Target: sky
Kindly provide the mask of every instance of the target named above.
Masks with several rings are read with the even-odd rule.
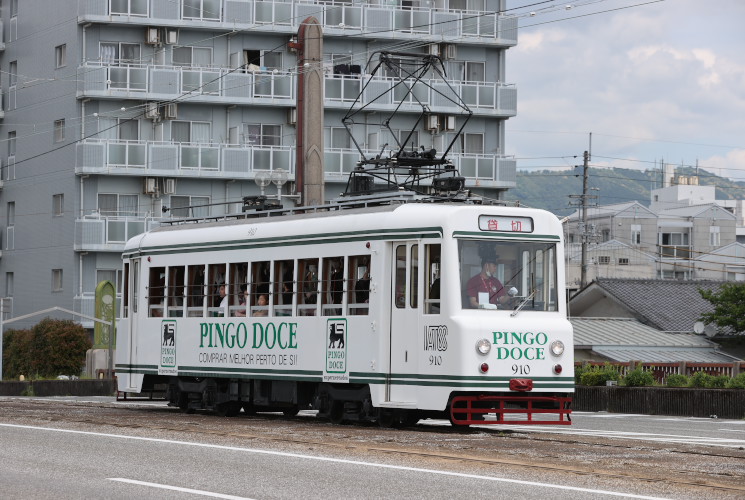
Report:
[[[508,0],[509,13],[519,15],[518,45],[507,50],[506,81],[517,86],[518,97],[517,116],[507,121],[505,153],[516,156],[519,170],[559,169],[582,164],[582,151],[591,150],[591,166],[644,169],[659,168],[660,163],[695,166],[737,181],[745,181],[745,0],[663,0],[582,0],[572,1]]]

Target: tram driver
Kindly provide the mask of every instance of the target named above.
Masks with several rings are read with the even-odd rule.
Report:
[[[469,279],[466,286],[466,292],[470,307],[475,308],[496,309],[498,304],[503,303],[507,300],[507,293],[499,279],[496,278],[497,265],[495,257],[486,256],[482,260],[482,268],[480,273]]]

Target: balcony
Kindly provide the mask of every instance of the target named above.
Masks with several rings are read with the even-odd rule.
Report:
[[[78,23],[123,24],[234,31],[250,30],[277,33],[295,34],[303,20],[312,15],[318,19],[326,36],[368,35],[377,39],[411,39],[442,42],[474,43],[513,46],[517,43],[517,18],[501,16],[495,12],[467,11],[449,7],[447,0],[442,8],[422,8],[412,5],[404,6],[402,1],[372,0],[364,4],[348,1],[310,0],[283,1],[239,0],[187,0],[179,1],[147,0],[79,0],[78,5]]]
[[[159,225],[160,218],[131,216],[104,216],[97,214],[91,214],[75,220],[75,228],[74,251],[110,252],[122,252],[127,240]]]
[[[681,246],[677,245],[660,245],[660,257],[663,259],[673,259],[677,260],[682,259],[686,260],[691,259],[692,252],[692,248],[690,246],[686,245]]]
[[[514,85],[495,82],[470,82],[434,80],[425,80],[430,86],[414,86],[412,93],[395,78],[387,77],[374,77],[371,81],[366,78],[331,76],[326,76],[325,81],[325,107],[347,109],[357,99],[363,87],[367,83],[359,105],[363,106],[373,103],[368,109],[379,111],[402,111],[421,112],[421,106],[417,99],[427,106],[432,113],[453,114],[460,110],[452,101],[455,95],[459,96],[476,115],[515,116],[517,112],[517,91]]]
[[[176,99],[217,104],[294,105],[295,74],[268,72],[252,72],[238,71],[227,68],[200,68],[169,66],[162,66],[116,62],[109,63],[97,61],[89,61],[78,68],[78,97],[109,98],[115,99],[170,100]]]
[[[452,153],[448,156],[452,161],[455,167],[466,180],[466,187],[505,188],[516,188],[516,159],[500,155]],[[325,182],[346,182],[349,174],[355,167],[360,158],[359,151],[350,149],[326,149],[324,160]],[[369,150],[364,152],[367,157],[373,157],[381,152]]]
[[[246,146],[219,144],[179,143],[148,141],[129,141],[94,139],[86,139],[78,143],[76,174],[106,174],[144,176],[178,176],[210,178],[249,179],[253,178],[257,170],[275,170],[281,168],[294,176],[295,148],[290,146]]]

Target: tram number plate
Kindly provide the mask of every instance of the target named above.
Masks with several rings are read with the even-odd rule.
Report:
[[[442,356],[440,355],[430,355],[429,358],[429,364],[432,366],[438,366],[442,365]]]
[[[513,364],[512,367],[512,373],[516,375],[526,375],[530,374],[530,367],[529,365],[525,365]]]

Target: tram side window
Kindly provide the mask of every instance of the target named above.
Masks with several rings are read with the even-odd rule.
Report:
[[[270,262],[266,261],[262,262],[256,262],[252,263],[251,272],[252,279],[251,302],[251,316],[263,317],[268,315],[271,296],[271,285]]]
[[[299,284],[299,289],[303,292],[298,295],[298,316],[313,316],[317,314],[318,292],[318,266],[319,262],[318,259],[306,259],[298,261],[298,275],[301,280]]]
[[[185,276],[185,270],[184,266],[173,267],[168,268],[168,286],[167,291],[168,295],[167,310],[167,317],[182,317],[183,315]]]
[[[124,317],[129,317],[129,282],[130,278],[129,271],[129,263],[125,263],[124,267],[123,294],[122,294]]]
[[[441,245],[437,244],[429,244],[425,246],[425,289],[425,314],[439,314],[440,310],[440,273],[441,251]]]
[[[208,267],[208,287],[207,291],[208,295],[208,307],[209,316],[224,316],[229,302],[226,278],[226,264],[210,264]]]
[[[395,298],[395,304],[397,308],[405,308],[406,275],[406,245],[400,245],[396,247],[395,254],[395,284],[394,288]]]
[[[413,245],[411,248],[410,284],[410,305],[413,309],[418,307],[418,272],[419,268],[418,261],[418,245]]]
[[[230,316],[236,316],[243,317],[247,315],[246,303],[248,296],[247,290],[248,284],[247,274],[248,270],[248,264],[244,262],[239,263],[233,263],[229,264],[229,285],[227,293],[230,298],[229,307]]]
[[[154,267],[149,269],[148,296],[148,317],[163,317],[164,313],[165,272],[165,267]]]
[[[274,314],[277,316],[292,316],[293,298],[295,289],[294,270],[294,260],[284,260],[282,261],[275,261],[274,266],[274,295],[275,299],[274,306]]]
[[[190,265],[188,268],[187,306],[187,316],[192,317],[201,317],[204,315],[205,279],[205,265]]]
[[[371,273],[370,266],[370,255],[349,256],[349,266],[346,289],[348,290],[349,315],[367,315],[369,310],[370,288]]]
[[[322,314],[326,316],[342,314],[342,306],[344,294],[344,257],[323,258],[322,306]]]

